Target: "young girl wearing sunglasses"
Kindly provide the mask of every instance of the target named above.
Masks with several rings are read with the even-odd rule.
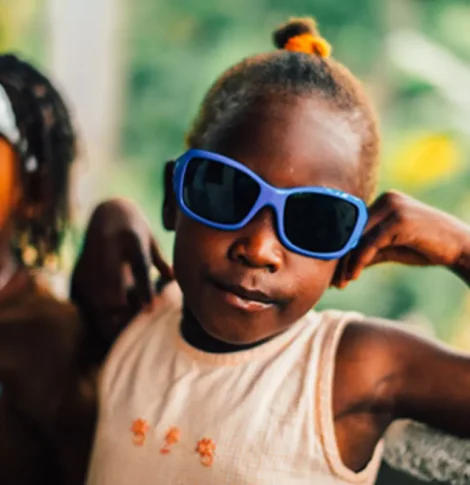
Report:
[[[88,485],[152,484],[249,485],[373,484],[382,454],[382,437],[389,424],[400,418],[413,418],[452,433],[470,436],[470,358],[411,334],[390,323],[349,312],[311,310],[329,286],[344,287],[370,265],[388,261],[417,265],[443,265],[470,283],[470,228],[453,218],[399,193],[386,193],[367,208],[375,189],[379,149],[378,125],[362,87],[347,69],[329,57],[330,47],[310,20],[296,19],[276,31],[274,39],[279,50],[246,59],[225,72],[208,93],[188,138],[189,150],[166,169],[166,193],[163,216],[166,229],[175,230],[174,269],[183,299],[174,285],[167,288],[153,313],[143,313],[124,331],[107,360],[101,379],[99,419],[88,481]]]

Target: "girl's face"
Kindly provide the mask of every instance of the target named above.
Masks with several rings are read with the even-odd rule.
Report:
[[[19,197],[19,181],[17,161],[17,157],[15,152],[9,143],[5,139],[0,136],[0,232],[3,230],[10,219],[13,211],[17,204]]]
[[[174,223],[176,234],[174,253],[175,274],[183,292],[187,308],[208,332],[224,341],[243,343],[254,342],[285,330],[313,307],[330,285],[337,262],[309,258],[292,252],[282,245],[277,236],[272,211],[265,207],[248,225],[237,231],[229,232],[212,229],[177,212]],[[360,171],[361,135],[344,114],[331,110],[325,102],[309,99],[290,98],[282,101],[260,103],[201,148],[227,156],[244,164],[274,186],[285,188],[304,186],[323,186],[338,189],[360,197]],[[235,294],[270,300],[267,304],[244,305],[229,289],[235,290]]]

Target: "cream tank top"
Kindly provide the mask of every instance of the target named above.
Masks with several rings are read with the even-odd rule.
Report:
[[[265,485],[330,485],[351,484],[372,485],[375,481],[382,453],[382,444],[378,445],[373,459],[361,473],[354,473],[343,465],[336,443],[332,407],[332,392],[336,348],[344,328],[357,314],[338,312],[310,312],[285,333],[253,349],[227,354],[209,354],[189,346],[180,335],[181,307],[179,289],[175,286],[169,288],[153,313],[141,313],[131,324],[118,340],[111,352],[104,367],[99,386],[100,404],[98,422],[88,477],[87,485]]]

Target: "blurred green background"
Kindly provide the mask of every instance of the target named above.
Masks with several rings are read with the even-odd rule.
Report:
[[[160,227],[163,162],[184,152],[183,138],[203,96],[209,86],[224,69],[246,56],[271,49],[271,31],[292,15],[315,15],[323,35],[333,44],[335,57],[344,63],[364,82],[380,114],[383,138],[383,153],[380,190],[391,188],[402,190],[470,222],[470,149],[468,141],[470,124],[470,0],[203,0],[113,0],[111,8],[120,8],[119,22],[106,31],[113,37],[104,41],[118,44],[119,68],[108,83],[120,85],[113,102],[120,108],[112,115],[112,148],[103,159],[88,160],[98,179],[86,196],[92,201],[115,194],[130,196],[142,206],[166,251],[170,256],[172,237]],[[470,298],[467,289],[455,276],[441,269],[412,269],[395,266],[381,266],[366,271],[360,280],[342,291],[330,291],[320,305],[356,310],[393,319],[401,319],[426,326],[444,340],[465,349],[470,349]],[[48,1],[0,0],[0,48],[18,50],[54,75],[51,46],[50,30],[51,21],[60,23],[60,17],[50,15]],[[89,1],[89,14],[79,18],[84,39],[97,11]],[[382,483],[414,483],[402,477],[382,478]],[[96,73],[86,65],[87,54],[79,61],[91,80]],[[63,91],[68,94],[68,84],[62,82]],[[86,117],[80,128],[88,124]]]

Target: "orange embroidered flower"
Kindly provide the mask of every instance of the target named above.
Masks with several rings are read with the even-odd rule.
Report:
[[[134,444],[138,446],[142,446],[144,444],[145,440],[149,427],[148,422],[140,418],[135,420],[132,425],[131,430],[134,436],[133,439]]]
[[[178,427],[171,427],[167,432],[165,436],[165,440],[166,444],[171,445],[179,442],[180,441],[181,433]]]
[[[164,440],[165,442],[163,447],[161,448],[160,453],[163,454],[169,454],[171,451],[171,446],[179,442],[181,437],[181,433],[178,427],[172,427],[170,428],[169,428],[165,435]]]
[[[326,58],[330,56],[331,52],[331,46],[326,40],[321,37],[312,35],[311,33],[306,33],[290,38],[284,46],[284,49],[289,51],[296,52],[301,52],[309,54],[316,54],[322,58]]]
[[[216,446],[212,439],[206,438],[202,438],[197,444],[196,448],[196,452],[200,455],[201,459],[201,463],[205,466],[210,467],[213,463]]]

